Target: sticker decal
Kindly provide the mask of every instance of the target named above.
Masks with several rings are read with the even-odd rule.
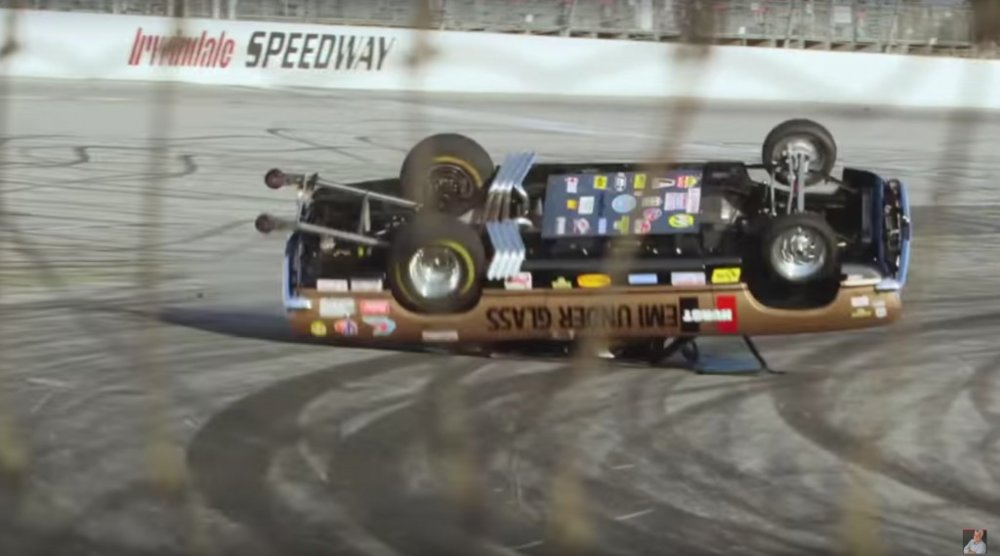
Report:
[[[851,314],[851,318],[868,318],[872,317],[873,313],[871,309],[865,308],[855,308]]]
[[[697,297],[681,297],[679,301],[679,305],[682,317],[681,322],[681,331],[687,333],[697,333],[701,331],[701,327],[699,322],[691,318],[692,312],[699,311],[699,302]]]
[[[627,179],[625,173],[618,173],[615,178],[615,189],[619,192],[624,192],[627,188]]]
[[[654,285],[658,283],[658,276],[654,273],[646,273],[644,274],[630,274],[628,277],[628,283],[631,285]]]
[[[741,272],[741,268],[737,267],[735,268],[717,268],[713,270],[711,280],[713,284],[732,284],[740,282]]]
[[[532,281],[532,274],[529,272],[522,272],[505,280],[505,289],[510,290],[528,290],[532,289],[533,282]]]
[[[599,175],[594,177],[594,186],[593,186],[595,190],[605,190],[607,187],[607,176],[603,175]]]
[[[360,313],[363,315],[388,315],[390,312],[390,302],[387,300],[359,300]]]
[[[321,292],[348,292],[348,280],[344,279],[317,279],[316,286],[317,290]]]
[[[686,199],[688,195],[685,193],[681,192],[679,193],[668,193],[664,194],[664,209],[668,211],[672,211],[685,210],[687,204]]]
[[[383,283],[381,279],[351,279],[350,286],[352,291],[363,292],[379,292],[383,291]]]
[[[347,319],[336,321],[334,327],[337,333],[343,336],[356,336],[358,332],[358,325],[353,320]]]
[[[383,337],[391,335],[396,330],[396,323],[391,318],[384,316],[368,316],[366,317],[362,317],[363,322],[368,325],[373,329],[373,336],[378,337]]]
[[[658,179],[652,189],[661,189],[665,188],[676,187],[676,180],[669,178],[662,178]]]
[[[551,283],[551,287],[554,289],[570,289],[573,287],[571,282],[564,277],[560,277]]]
[[[701,286],[706,285],[706,278],[704,272],[671,272],[671,284],[677,286]]]
[[[699,180],[697,176],[689,175],[682,175],[677,180],[677,187],[682,188],[691,188],[698,184]]]
[[[663,203],[659,196],[646,196],[641,199],[641,206],[649,208],[656,207],[660,207]]]
[[[852,308],[861,308],[870,306],[870,300],[868,296],[856,296],[851,298],[851,304]]]
[[[580,198],[579,207],[578,213],[582,215],[590,215],[594,213],[595,200],[595,196],[585,196]]]
[[[669,217],[668,222],[671,228],[687,228],[694,225],[694,217],[689,214],[676,214]]]
[[[645,189],[647,176],[643,173],[637,173],[634,177],[634,184],[633,186],[634,190],[641,190]]]
[[[736,297],[732,295],[721,295],[716,297],[715,304],[715,309],[728,310],[732,318],[728,321],[720,321],[716,323],[716,328],[719,333],[728,334],[734,334],[738,332],[739,328],[737,305]]]
[[[612,208],[620,214],[626,214],[634,210],[637,204],[636,198],[628,194],[624,194],[616,197],[612,200]]]
[[[325,337],[327,334],[327,328],[324,322],[320,321],[313,321],[310,326],[310,331],[313,336],[320,337]]]
[[[608,286],[611,284],[611,280],[610,276],[603,274],[586,274],[578,276],[577,283],[581,288],[599,288]]]
[[[319,315],[325,318],[349,317],[353,315],[355,311],[355,302],[353,298],[320,298]]]
[[[446,330],[442,331],[422,331],[422,339],[426,342],[454,342],[458,340],[458,332],[454,330]]]

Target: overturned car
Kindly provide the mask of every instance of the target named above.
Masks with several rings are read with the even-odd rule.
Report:
[[[269,188],[296,187],[299,199],[294,219],[260,214],[255,227],[264,233],[287,229],[282,288],[284,306],[296,332],[365,342],[451,342],[496,344],[510,341],[571,339],[589,334],[625,340],[725,334],[760,335],[848,330],[889,324],[900,315],[910,256],[910,213],[905,184],[864,169],[846,168],[839,179],[831,175],[838,149],[828,130],[812,120],[788,120],[775,127],[764,139],[761,163],[720,160],[692,162],[539,162],[533,152],[510,153],[497,166],[482,145],[459,133],[428,136],[409,152],[397,177],[348,184],[271,169],[264,178]]]

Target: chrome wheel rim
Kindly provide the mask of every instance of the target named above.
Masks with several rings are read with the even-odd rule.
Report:
[[[826,259],[826,249],[820,234],[814,230],[803,226],[797,226],[780,234],[773,243],[771,249],[771,257],[773,266],[778,274],[791,282],[800,282],[812,278],[822,267]]]
[[[418,295],[426,299],[439,299],[455,292],[458,288],[461,277],[461,268],[458,256],[454,250],[445,247],[435,246],[420,249],[411,257],[408,266],[408,274],[411,282]]]
[[[472,179],[465,170],[455,165],[443,164],[432,168],[429,173],[429,180],[439,208],[444,208],[451,202],[459,202],[468,200],[474,195],[475,185]]]

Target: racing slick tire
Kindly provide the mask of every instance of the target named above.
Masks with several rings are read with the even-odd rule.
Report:
[[[406,198],[423,204],[425,209],[455,216],[459,216],[481,205],[485,200],[485,185],[494,172],[494,164],[489,154],[480,144],[462,134],[446,133],[429,136],[415,145],[405,158],[400,171],[401,192]]]
[[[836,236],[832,228],[822,215],[811,213],[794,213],[775,217],[766,223],[761,240],[761,256],[765,268],[773,277],[786,284],[804,284],[815,283],[840,277],[840,260]]]
[[[775,176],[775,180],[784,185],[789,185],[791,181],[790,169],[783,158],[783,151],[787,148],[808,152],[812,158],[809,171],[806,175],[805,182],[806,187],[822,181],[832,172],[837,159],[837,146],[832,134],[821,124],[809,119],[791,119],[781,123],[770,131],[763,142],[762,153],[762,161],[767,171]]]
[[[462,313],[472,308],[479,302],[482,291],[482,279],[486,264],[485,248],[480,236],[473,228],[451,216],[435,213],[421,213],[395,233],[387,258],[387,283],[397,302],[410,311],[425,314]]]

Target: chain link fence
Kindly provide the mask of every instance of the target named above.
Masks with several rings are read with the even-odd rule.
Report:
[[[213,18],[258,19],[337,24],[409,27],[418,19],[434,29],[525,33],[670,41],[685,40],[691,32],[718,44],[729,44],[956,55],[977,54],[972,5],[962,0],[538,0],[433,0],[430,14],[421,15],[422,3],[408,0],[151,0],[2,0],[0,7],[20,6],[25,8]],[[708,27],[696,25],[697,21],[712,21]]]

